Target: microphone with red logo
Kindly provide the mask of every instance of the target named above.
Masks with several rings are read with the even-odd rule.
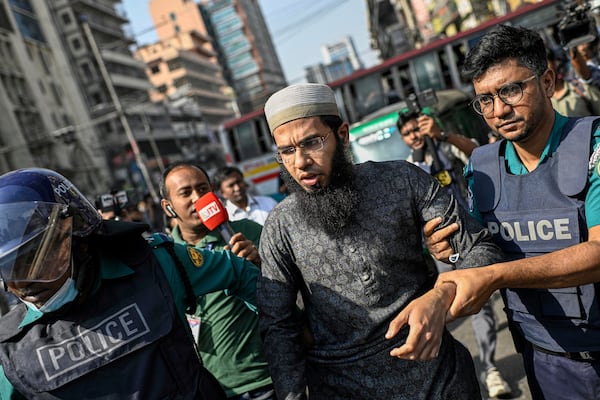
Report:
[[[228,244],[234,232],[229,223],[229,219],[227,211],[223,206],[221,202],[214,192],[208,192],[196,201],[195,206],[197,212],[200,219],[207,228],[212,231],[218,228],[222,237]]]

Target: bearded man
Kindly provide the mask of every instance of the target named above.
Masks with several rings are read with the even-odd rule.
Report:
[[[461,255],[455,265],[460,268],[489,264],[502,257],[488,232],[466,214],[450,194],[427,173],[405,161],[353,164],[349,151],[349,125],[341,119],[332,90],[325,84],[299,84],[284,88],[270,97],[265,106],[265,114],[277,148],[276,158],[282,165],[282,172],[291,194],[272,211],[263,229],[259,251],[263,264],[257,292],[260,325],[278,399],[306,399],[309,391],[311,399],[480,399],[480,393],[471,356],[465,347],[456,341],[445,328],[447,307],[454,297],[454,285],[441,285],[432,291],[431,275],[422,246],[422,234],[424,222],[442,215],[442,227],[456,222],[460,228],[450,237],[451,246]],[[296,305],[299,292],[305,311],[300,315]],[[305,326],[310,330],[312,340],[306,341]]]

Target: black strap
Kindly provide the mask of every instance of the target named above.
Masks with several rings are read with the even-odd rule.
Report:
[[[426,143],[426,150],[431,154],[432,158],[432,164],[436,172],[436,173],[441,171],[445,168],[444,167],[441,161],[438,156],[436,147],[431,137],[427,135],[424,135],[424,139]]]
[[[178,271],[183,282],[186,294],[186,302],[187,306],[186,313],[189,314],[194,314],[196,310],[197,305],[196,298],[191,282],[183,264],[177,255],[174,249],[174,243],[170,241],[164,242],[165,248],[172,257]]]

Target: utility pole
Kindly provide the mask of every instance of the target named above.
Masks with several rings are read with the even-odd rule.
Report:
[[[147,116],[145,111],[142,111],[142,120],[144,127],[145,131],[150,138],[150,144],[153,151],[154,156],[157,161],[161,174],[164,172],[165,167],[159,150],[154,136],[153,130],[150,124],[149,124]]]
[[[135,159],[145,181],[152,199],[157,203],[160,200],[148,173],[145,162],[142,157],[137,143],[125,114],[120,100],[117,95],[109,73],[108,72],[105,64],[95,40],[91,32],[86,16],[82,16],[81,21],[83,30],[99,68],[118,116],[134,154]]]

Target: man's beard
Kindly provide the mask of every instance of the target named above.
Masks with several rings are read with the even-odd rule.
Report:
[[[298,212],[305,218],[308,225],[316,229],[323,229],[329,236],[338,236],[343,233],[344,229],[351,221],[358,205],[358,194],[353,184],[355,174],[354,165],[349,151],[345,150],[344,146],[338,140],[332,163],[330,183],[324,187],[318,187],[310,191],[304,190],[294,179],[285,168],[281,168],[281,174],[290,193],[293,193],[297,200]]]

